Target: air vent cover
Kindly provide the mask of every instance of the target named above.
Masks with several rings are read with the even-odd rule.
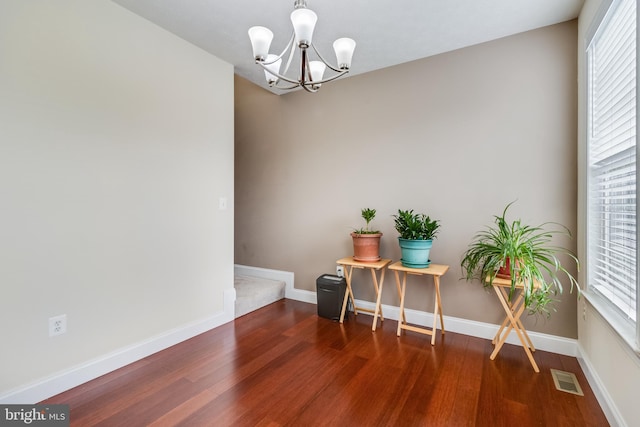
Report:
[[[572,373],[558,370],[554,369],[551,369],[551,373],[553,378],[556,389],[562,391],[580,396],[584,396],[583,392],[577,380],[576,376]]]

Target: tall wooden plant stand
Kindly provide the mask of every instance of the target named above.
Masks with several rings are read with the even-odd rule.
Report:
[[[510,302],[508,292],[511,286],[511,279],[494,278],[493,283],[493,288],[506,314],[506,316],[492,341],[495,347],[489,359],[493,361],[501,349],[511,331],[515,330],[522,345],[535,372],[539,374],[539,369],[531,352],[535,352],[535,348],[520,319],[525,309],[524,302],[524,286],[520,283],[516,283],[515,293],[514,298]]]

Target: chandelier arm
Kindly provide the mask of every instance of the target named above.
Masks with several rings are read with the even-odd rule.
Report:
[[[316,54],[323,63],[332,70],[336,72],[341,73],[345,71],[333,66],[326,60],[324,58],[317,49],[313,43],[311,43],[311,46]]]
[[[255,62],[257,63],[261,63],[265,65],[270,65],[276,62],[282,58],[289,48],[291,48],[291,52],[287,63],[287,68],[286,68],[284,73],[282,74],[286,74],[286,72],[291,62],[293,54],[295,47],[293,43],[295,34],[294,35],[293,33],[291,38],[280,55],[275,56],[273,60],[271,61],[264,60],[258,61]]]
[[[298,81],[295,85],[288,86],[286,87],[278,86],[277,83],[272,87],[274,87],[280,90],[291,90],[299,88],[301,86]]]
[[[316,88],[314,89],[312,85],[308,84],[303,84],[305,85],[300,85],[303,89],[310,93],[316,93],[318,90],[318,88]],[[309,87],[310,86],[312,87]]]
[[[308,59],[307,52],[306,48],[301,48],[301,67],[300,80],[299,82],[301,86],[305,87],[307,83],[307,77],[309,73],[309,64]],[[311,76],[309,76],[309,82],[313,83]]]
[[[295,46],[293,45],[294,35],[292,37],[285,47],[285,48],[281,54],[276,56],[273,56],[273,60],[269,61],[265,59],[266,60],[256,60],[256,63],[264,64],[265,65],[269,65],[273,64],[279,60],[281,60],[285,53],[291,48],[291,52],[284,72],[285,75],[291,62]],[[272,56],[271,54],[267,56]]]
[[[291,32],[291,38],[280,55],[281,58],[284,54],[285,54],[288,49],[289,51],[289,59],[287,59],[287,65],[285,65],[284,69],[285,70],[281,73],[286,75],[289,70],[289,66],[291,65],[291,60],[293,59],[293,55],[296,49],[296,45],[294,42],[296,35],[294,31],[292,34]]]
[[[348,73],[348,70],[342,70],[337,74],[328,78],[317,81],[307,82],[305,83],[308,84],[317,85],[335,80],[343,75]]]
[[[349,72],[349,70],[341,70],[335,75],[328,78],[317,81],[307,82],[302,83],[298,80],[294,80],[285,76],[284,76],[279,73],[275,73],[271,71],[267,68],[263,62],[257,61],[256,60],[256,64],[260,65],[263,69],[274,75],[279,79],[295,85],[290,87],[281,87],[276,84],[274,86],[279,89],[286,90],[294,89],[299,86],[316,85],[329,82],[334,80],[340,77]]]
[[[292,32],[292,34],[289,41],[286,45],[282,52],[279,56],[279,58],[283,57],[283,56],[292,45],[295,37],[295,32]]]
[[[263,62],[257,61],[256,60],[256,64],[260,65],[262,68],[271,74],[274,75],[280,79],[296,85],[300,85],[300,82],[284,76],[279,73],[275,73],[267,68],[265,64]]]
[[[301,64],[301,73],[300,86],[306,91],[310,93],[314,93],[318,91],[319,87],[313,78],[310,72],[309,61],[307,54],[306,47],[301,50],[302,59]]]

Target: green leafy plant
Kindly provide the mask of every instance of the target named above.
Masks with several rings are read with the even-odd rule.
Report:
[[[440,225],[439,220],[433,220],[427,215],[420,213],[414,213],[413,210],[398,210],[398,215],[393,215],[395,223],[395,228],[400,235],[400,238],[410,240],[431,240],[436,238]]]
[[[369,208],[363,208],[361,211],[361,217],[365,220],[366,224],[365,228],[354,230],[355,233],[360,234],[378,234],[381,232],[378,230],[370,230],[370,222],[375,218],[376,214],[376,210]]]
[[[467,281],[477,279],[486,287],[491,287],[501,268],[507,269],[511,282],[509,296],[510,300],[515,293],[516,285],[520,283],[523,287],[525,307],[532,313],[544,313],[549,316],[548,305],[554,301],[552,297],[562,293],[563,289],[559,276],[567,276],[573,290],[574,284],[579,289],[576,279],[562,265],[557,256],[562,253],[573,260],[579,269],[579,261],[571,251],[551,244],[552,236],[560,234],[570,236],[569,230],[560,224],[548,222],[537,226],[524,225],[519,218],[510,223],[506,219],[506,212],[513,202],[506,206],[501,216],[495,216],[495,225],[476,234],[463,257],[461,265]]]

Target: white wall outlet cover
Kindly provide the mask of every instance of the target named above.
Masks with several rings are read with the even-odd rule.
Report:
[[[61,315],[49,318],[49,337],[60,335],[66,333],[67,327],[67,322],[66,315]]]

